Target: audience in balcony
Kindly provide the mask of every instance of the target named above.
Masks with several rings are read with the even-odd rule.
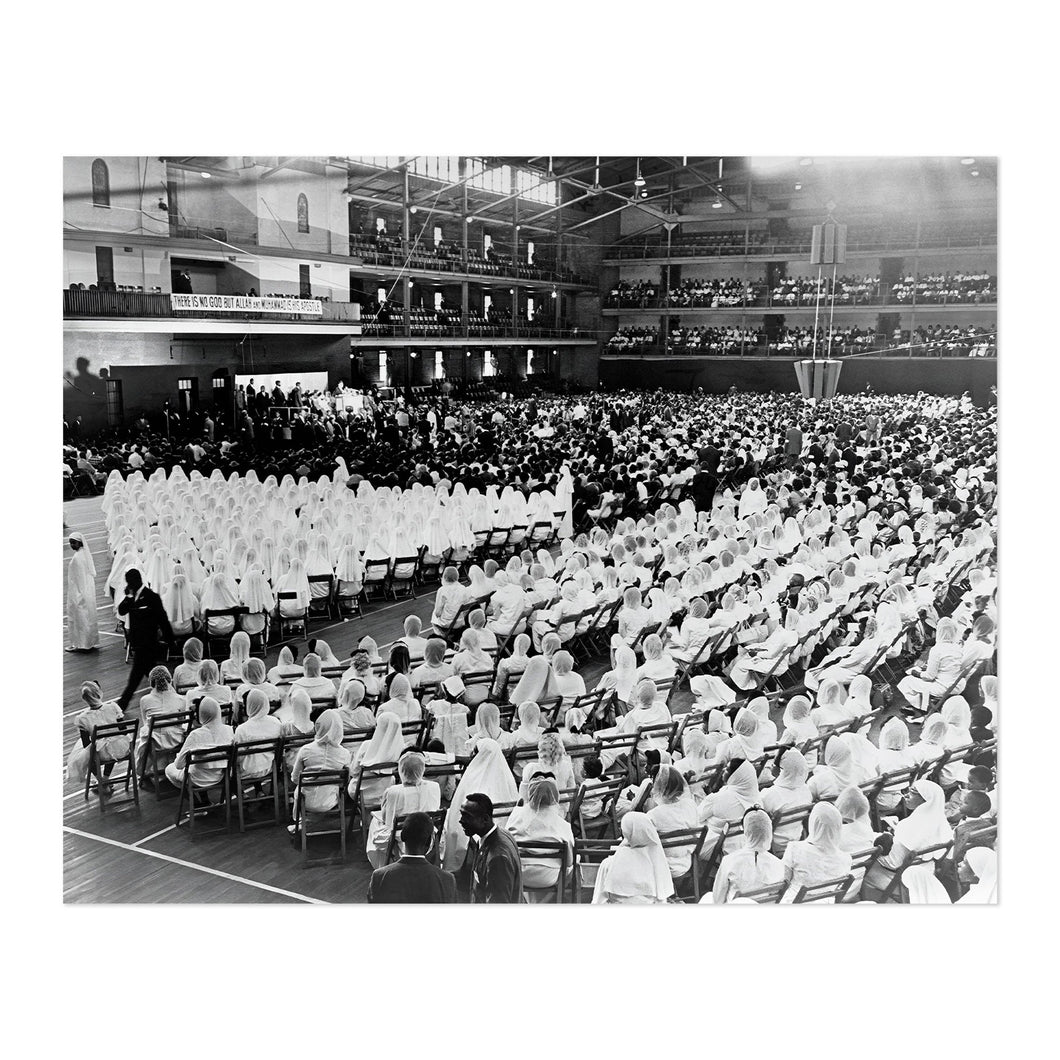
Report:
[[[610,352],[623,352],[657,346],[659,339],[659,329],[654,326],[649,327],[623,327],[609,339],[606,349]]]
[[[997,302],[997,278],[984,272],[941,274],[918,277],[906,276],[892,286],[891,301],[902,305],[914,302],[918,304],[988,304]]]

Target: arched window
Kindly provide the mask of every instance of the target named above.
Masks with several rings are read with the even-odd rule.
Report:
[[[304,193],[300,193],[297,200],[297,228],[300,233],[310,233],[308,203],[307,197]]]
[[[109,207],[110,203],[109,173],[106,163],[98,158],[93,161],[91,170],[92,188],[92,200],[94,205]]]

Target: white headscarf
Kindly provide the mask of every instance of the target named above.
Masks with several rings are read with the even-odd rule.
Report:
[[[369,766],[384,763],[397,762],[405,747],[400,719],[392,711],[381,711],[376,718],[376,726],[372,736],[359,756],[358,765]]]
[[[905,818],[898,822],[894,830],[894,838],[908,850],[915,851],[940,844],[952,838],[953,833],[945,814],[945,797],[942,789],[938,784],[926,779],[918,779],[912,787],[925,800]]]
[[[664,902],[674,893],[673,881],[655,824],[645,813],[631,811],[624,816],[621,826],[623,839],[619,847],[606,861],[606,891],[611,894],[627,897],[647,895]]]
[[[995,904],[997,900],[997,856],[995,851],[989,847],[977,846],[969,849],[965,855],[965,860],[978,879],[977,883],[971,885],[967,893],[958,900],[958,904]]]

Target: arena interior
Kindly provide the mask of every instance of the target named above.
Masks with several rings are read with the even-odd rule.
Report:
[[[685,904],[996,903],[998,811],[997,546],[997,163],[990,157],[587,156],[73,156],[63,159],[64,561],[63,837],[65,902]]]

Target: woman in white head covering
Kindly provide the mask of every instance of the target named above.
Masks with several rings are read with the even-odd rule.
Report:
[[[334,704],[336,699],[336,690],[332,680],[322,675],[322,669],[320,657],[312,651],[303,657],[303,676],[296,678],[291,686],[303,688],[311,698],[314,703],[314,709],[321,710],[321,705],[330,706]]]
[[[853,854],[861,852],[873,847],[878,835],[872,828],[870,814],[870,806],[867,798],[860,788],[850,785],[840,793],[835,804],[843,819],[839,843],[840,848]],[[848,893],[847,900],[851,899]]]
[[[390,682],[389,698],[379,706],[379,713],[389,712],[395,715],[401,723],[419,721],[422,717],[422,709],[412,693],[410,680],[406,674],[396,673]],[[416,742],[416,735],[409,735],[404,739],[407,746]]]
[[[539,704],[554,699],[559,693],[556,686],[554,673],[547,659],[542,656],[536,656],[530,659],[514,690],[510,694],[510,701],[517,704],[529,701]]]
[[[892,717],[882,727],[879,734],[878,770],[881,775],[910,768],[919,764],[917,755],[910,743],[908,726],[901,718]],[[877,797],[877,809],[880,814],[888,813],[899,804],[905,789],[900,784],[883,787]]]
[[[250,691],[246,700],[247,719],[236,728],[234,736],[237,744],[262,740],[281,739],[283,728],[281,721],[269,713],[269,698],[263,690],[256,688]],[[268,775],[272,768],[273,754],[268,752],[242,757],[240,773],[243,780],[261,779]]]
[[[871,774],[857,764],[849,746],[838,737],[834,736],[829,738],[825,747],[823,764],[816,766],[809,782],[810,789],[815,799],[834,798],[846,787],[859,784],[868,779]]]
[[[621,823],[623,839],[617,850],[602,862],[598,871],[592,900],[592,904],[653,904],[666,902],[674,893],[673,881],[656,828],[647,814],[634,811],[626,814]]]
[[[789,843],[785,851],[783,862],[785,877],[790,885],[781,900],[785,903],[792,902],[802,887],[812,886],[849,875],[852,860],[851,855],[841,849],[839,843],[842,826],[842,815],[831,803],[816,803],[810,814],[808,825],[808,839]]]
[[[615,697],[619,705],[624,708],[630,701],[633,689],[637,682],[637,664],[636,655],[617,633],[612,636],[611,649],[612,669],[602,675],[596,687],[614,691]]]
[[[474,629],[466,628],[461,635],[460,649],[452,659],[452,669],[455,674],[462,675],[474,673],[493,672],[493,660],[480,646],[479,632]],[[486,699],[489,693],[490,684],[475,684],[465,689],[464,701],[468,706],[475,707]]]
[[[212,698],[217,704],[228,704],[232,702],[233,696],[232,689],[221,683],[218,664],[213,659],[204,659],[199,665],[197,679],[198,685],[186,693],[186,702],[189,707],[195,707],[203,697]]]
[[[351,797],[355,796],[360,782],[360,797],[366,806],[375,806],[390,782],[390,777],[373,776],[362,780],[360,774],[364,768],[397,763],[405,747],[400,718],[392,712],[381,710],[376,718],[376,727],[370,739],[358,748],[352,761],[349,791]]]
[[[774,841],[772,824],[768,813],[758,809],[750,809],[743,816],[743,834],[741,846],[723,857],[718,867],[712,892],[701,899],[702,903],[723,904],[737,894],[743,894],[779,883],[784,877],[783,863],[770,851]]]
[[[459,822],[461,804],[470,793],[486,794],[495,805],[515,802],[519,795],[514,777],[497,742],[490,739],[480,739],[478,743],[477,752],[467,767],[454,793],[445,821],[442,844],[442,868],[454,872],[462,866],[468,846],[468,840]],[[504,827],[508,814],[499,814],[495,818],[498,827]]]
[[[514,744],[512,734],[501,728],[499,707],[491,703],[483,703],[478,709],[475,716],[475,723],[465,746],[464,755],[473,755],[480,742],[487,739],[495,741],[501,747],[502,751],[507,750]]]
[[[911,748],[918,765],[924,765],[942,758],[947,749],[946,745],[949,727],[947,722],[938,714],[934,714],[926,718],[921,729],[920,739]]]
[[[842,687],[837,681],[829,679],[822,682],[816,696],[817,705],[810,714],[815,725],[820,729],[844,724],[852,720],[852,715],[848,712],[843,703],[844,692]]]
[[[208,576],[203,585],[200,601],[200,607],[204,622],[208,624],[208,632],[215,636],[226,636],[235,630],[235,619],[231,616],[214,617],[207,619],[206,612],[231,610],[240,606],[237,589],[233,580],[223,573],[215,572]]]
[[[644,661],[636,671],[636,679],[649,678],[656,681],[670,680],[676,676],[677,668],[676,663],[664,649],[662,640],[658,634],[652,634],[644,638],[643,645]]]
[[[529,788],[529,784],[535,773],[547,773],[551,775],[560,790],[569,790],[575,786],[574,771],[572,762],[558,733],[554,732],[542,732],[537,740],[538,754],[537,759],[522,766],[519,794],[521,799],[526,799]]]
[[[738,513],[738,518],[742,520],[753,514],[757,514],[764,511],[768,503],[765,493],[761,488],[759,478],[751,478],[747,483],[740,497]]]
[[[304,770],[339,770],[350,765],[350,752],[342,746],[343,728],[337,710],[331,709],[324,711],[316,721],[314,729],[314,740],[299,749],[292,770],[292,779],[297,786]],[[340,795],[337,786],[324,786],[306,789],[305,808],[312,812],[324,812],[336,809]]]
[[[93,651],[99,647],[99,638],[95,583],[96,571],[91,551],[80,533],[76,532],[70,535],[69,541],[73,554],[68,568],[67,585],[67,603],[68,633],[71,651]]]
[[[274,595],[261,569],[250,569],[244,576],[239,587],[239,602],[248,609],[248,613],[241,617],[241,628],[250,635],[257,635],[264,630],[267,616],[273,612],[276,603]]]
[[[227,746],[234,742],[234,734],[232,728],[222,720],[218,701],[211,696],[205,696],[198,705],[198,716],[199,726],[191,730],[176,757],[165,769],[167,779],[176,787],[181,787],[185,771],[188,767],[187,758],[191,751]],[[222,762],[194,766],[189,777],[195,785],[201,787],[211,786],[219,781],[226,767]]]
[[[759,719],[755,713],[744,707],[739,710],[733,723],[733,735],[718,747],[716,757],[718,761],[727,762],[735,760],[757,761],[763,757],[765,745],[760,729]]]
[[[268,682],[278,687],[282,685],[289,685],[296,679],[302,676],[304,672],[302,667],[296,664],[293,649],[288,645],[283,645],[278,653],[277,664],[268,671]]]
[[[104,701],[98,681],[91,680],[81,684],[81,697],[86,706],[77,716],[76,721],[79,738],[69,754],[66,766],[66,781],[81,783],[87,778],[90,754],[90,745],[93,734],[98,727],[116,724],[124,719],[124,714],[115,700]],[[97,751],[102,762],[112,764],[128,754],[130,747],[130,737],[120,735],[97,741]]]
[[[798,749],[790,748],[781,756],[778,775],[771,785],[762,792],[761,803],[765,810],[774,815],[786,810],[810,806],[814,800],[807,781],[810,768],[804,755]],[[802,834],[802,822],[781,824],[774,832],[773,849],[776,854],[782,855],[788,843],[800,839]]]
[[[431,623],[436,631],[448,629],[455,619],[462,606],[470,599],[467,588],[459,583],[459,576],[456,566],[447,566],[443,571],[441,584],[435,595],[435,604],[431,617]]]
[[[746,810],[759,804],[760,794],[757,775],[751,762],[743,761],[735,768],[719,791],[704,798],[699,804],[698,815],[700,823],[708,825],[711,833],[705,843],[701,856],[707,858],[721,836],[727,831],[729,825],[741,821]],[[738,840],[733,836],[725,841],[724,851],[728,853],[738,848]]]
[[[173,576],[162,597],[162,602],[174,634],[179,637],[192,633],[197,624],[199,616],[199,606],[185,574],[178,573]]]
[[[988,847],[979,846],[970,848],[965,855],[964,860],[958,868],[959,879],[963,882],[972,882],[966,894],[957,900],[957,904],[977,905],[982,904],[997,904],[997,856],[995,851]]]
[[[647,812],[661,836],[671,832],[696,829],[700,827],[696,803],[680,770],[672,765],[660,765],[652,784],[650,800],[653,805]],[[664,853],[673,878],[678,879],[686,875],[691,867],[691,861],[695,841],[689,844],[665,849]]]
[[[232,636],[229,646],[229,657],[221,662],[219,676],[222,681],[226,682],[234,680],[243,681],[244,667],[250,658],[251,644],[249,635],[242,631],[238,631]]]
[[[280,594],[292,592],[296,594],[294,599],[280,600],[279,606],[280,617],[289,618],[301,617],[307,609],[311,599],[311,592],[303,560],[296,558],[291,561],[291,567],[276,586],[277,598]]]
[[[399,783],[391,785],[384,791],[380,807],[372,813],[366,840],[366,851],[368,859],[373,868],[379,868],[383,865],[393,829],[398,818],[416,812],[431,813],[441,808],[441,791],[438,782],[424,779],[426,760],[421,752],[414,750],[406,750],[399,759],[397,769]]]
[[[964,650],[959,640],[959,629],[951,618],[943,618],[938,623],[935,642],[928,654],[927,665],[922,669],[913,666],[898,684],[898,689],[909,703],[916,708],[925,709],[930,696],[940,696],[950,688],[960,675]]]
[[[528,781],[524,781],[525,792],[525,804],[515,807],[506,825],[507,830],[517,842],[562,842],[568,847],[568,872],[573,863],[574,839],[570,824],[565,820],[559,804],[560,786],[554,778],[539,773]],[[559,867],[556,861],[522,857],[522,877],[525,887],[550,887],[557,882]],[[539,896],[528,895],[532,901]]]
[[[561,649],[553,654],[551,664],[556,692],[563,697],[563,707],[567,708],[573,705],[577,698],[584,695],[586,691],[584,680],[580,675],[574,671],[574,659],[570,653]]]
[[[758,696],[748,702],[747,709],[758,718],[758,734],[764,746],[768,747],[778,744],[778,737],[777,726],[770,718],[770,700],[765,696]]]
[[[945,798],[942,788],[932,781],[922,778],[912,784],[909,801],[915,804],[910,814],[895,825],[890,853],[879,858],[866,877],[865,885],[879,890],[885,889],[896,871],[900,871],[911,855],[952,840],[953,830],[945,815]],[[911,873],[903,871],[903,884],[912,889],[914,885],[926,895],[935,889],[925,879],[934,875],[934,867],[929,865],[920,866]],[[932,856],[931,861],[939,861],[945,852],[938,850]]]
[[[497,664],[496,676],[492,691],[492,697],[501,701],[506,701],[508,689],[515,686],[529,664],[530,658],[528,654],[531,644],[530,635],[523,633],[519,633],[512,642],[513,648],[511,655],[500,658]]]

